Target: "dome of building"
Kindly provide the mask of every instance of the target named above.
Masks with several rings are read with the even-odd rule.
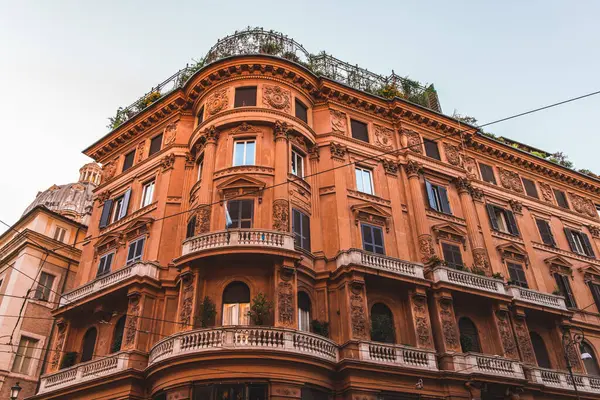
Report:
[[[89,163],[80,168],[80,176],[78,182],[61,185],[53,185],[45,191],[38,192],[34,201],[25,209],[24,215],[37,206],[44,206],[49,209],[65,216],[82,224],[87,225],[92,211],[93,197],[93,191],[99,183],[101,174],[101,168],[95,163]]]

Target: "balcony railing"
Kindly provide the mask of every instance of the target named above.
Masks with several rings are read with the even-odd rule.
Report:
[[[446,282],[461,286],[480,290],[498,294],[505,295],[506,293],[503,280],[501,280],[475,274],[469,272],[456,270],[445,266],[438,266],[433,269],[433,276],[434,282]]]
[[[546,386],[565,389],[568,390],[575,390],[572,380],[568,372],[560,371],[549,369],[535,367],[530,369],[531,375],[531,381]],[[596,393],[600,394],[600,377],[584,375],[574,375],[575,383],[579,391]]]
[[[424,369],[434,371],[438,370],[435,351],[419,349],[402,345],[398,345],[370,342],[360,342],[359,347],[361,360],[380,364],[395,365],[411,368]]]
[[[150,350],[149,365],[167,359],[179,356],[210,351],[221,351],[229,349],[255,349],[286,352],[312,356],[331,362],[336,362],[338,358],[338,349],[336,344],[328,339],[311,333],[281,328],[265,327],[231,326],[197,330],[178,333],[159,342]]]
[[[186,240],[183,244],[182,256],[192,253],[216,248],[241,246],[246,247],[262,247],[287,250],[294,250],[294,239],[291,234],[277,231],[254,229],[236,229],[232,230],[213,232],[199,235]]]
[[[353,264],[390,272],[395,274],[419,278],[424,278],[423,267],[421,264],[409,262],[394,258],[376,254],[357,249],[351,249],[338,255],[336,262],[338,268],[347,265]]]
[[[477,373],[486,375],[501,376],[518,379],[525,379],[521,362],[496,356],[492,356],[475,353],[465,353],[452,356],[455,368],[455,372],[467,374]]]
[[[158,269],[156,265],[148,262],[138,262],[98,278],[88,283],[62,295],[60,301],[59,308],[76,301],[99,291],[115,285],[131,277],[138,276],[138,277],[147,276],[154,279],[158,279]]]
[[[104,357],[100,359],[82,363],[55,373],[41,376],[40,381],[40,386],[38,394],[52,391],[67,387],[94,379],[108,376],[127,369],[129,365],[129,353],[125,352],[120,352],[108,357]]]
[[[529,303],[562,310],[567,310],[564,297],[540,292],[533,290],[524,288],[517,286],[508,286],[507,290],[509,295],[513,296],[515,300],[520,300]]]

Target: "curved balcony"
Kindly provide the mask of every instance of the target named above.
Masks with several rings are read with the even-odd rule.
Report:
[[[385,256],[356,249],[351,249],[341,253],[337,256],[336,263],[336,267],[339,268],[348,265],[354,265],[371,268],[380,271],[388,272],[395,275],[415,278],[424,279],[423,265],[416,263],[404,261],[396,258]]]
[[[575,374],[574,375],[572,380],[568,372],[536,367],[530,368],[531,381],[548,387],[563,389],[572,391],[576,390],[573,384],[574,379],[578,391],[588,392],[600,394],[600,377]]]
[[[456,354],[452,356],[454,367],[454,372],[465,374],[478,374],[490,376],[498,376],[519,379],[525,379],[524,371],[520,362],[518,361],[497,356],[486,355],[477,353],[466,353],[464,354]]]
[[[475,289],[479,291],[505,296],[507,295],[503,281],[501,280],[479,275],[464,271],[460,271],[446,266],[438,266],[433,269],[433,281],[436,283],[440,282],[452,284],[455,287],[469,291]]]
[[[359,345],[359,356],[361,360],[386,365],[395,365],[408,368],[413,368],[434,371],[438,370],[436,359],[436,354],[434,350],[427,350],[401,345],[390,344],[371,342],[361,342]]]
[[[507,289],[509,295],[513,296],[515,301],[520,301],[529,305],[538,306],[545,309],[549,308],[564,311],[568,311],[566,306],[564,297],[540,292],[533,290],[524,288],[517,286],[508,286]]]
[[[182,332],[162,340],[152,347],[149,357],[149,366],[165,360],[188,355],[209,352],[221,352],[229,350],[252,350],[272,352],[289,353],[312,357],[328,362],[335,363],[338,359],[338,349],[336,344],[328,339],[311,333],[289,329],[269,327],[228,326]]]

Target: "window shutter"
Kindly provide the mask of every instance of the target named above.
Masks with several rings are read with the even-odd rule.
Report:
[[[131,191],[131,189],[128,189],[125,193],[123,197],[122,207],[121,208],[119,214],[118,219],[121,219],[127,215],[128,204],[130,199]]]
[[[600,286],[590,281],[589,280],[588,284],[598,311],[600,311]]]
[[[574,296],[571,289],[569,281],[569,277],[565,275],[560,275],[561,279],[562,277],[564,288],[565,286],[566,295],[568,298],[568,303],[569,301],[571,307],[575,308],[577,307]]]
[[[543,243],[548,245],[555,246],[555,241],[553,236],[549,225],[547,221],[538,219],[536,219],[536,223],[542,239]]]
[[[303,214],[302,215],[302,220],[303,232],[304,238],[302,246],[305,250],[310,251],[311,248],[310,243],[310,220],[308,216]]]
[[[596,258],[595,257],[595,256],[592,246],[588,237],[586,233],[581,232],[581,236],[583,240],[584,245],[586,249],[586,254],[590,257]]]
[[[425,181],[429,204],[432,209],[440,211],[438,208],[437,203],[436,205],[435,197],[431,183],[427,181]]]
[[[451,214],[451,211],[447,193],[447,189],[444,187],[438,186],[439,195],[441,202],[441,206],[442,210],[441,211],[447,214]]]
[[[518,236],[519,234],[518,226],[517,225],[513,212],[509,210],[504,210],[506,217],[508,225],[509,230],[512,235]]]
[[[564,228],[564,231],[570,247],[571,251],[576,252],[576,247],[574,242],[573,235],[571,229],[567,228]]]
[[[100,220],[99,228],[103,228],[107,226],[109,221],[110,213],[112,208],[113,200],[109,199],[104,202]]]
[[[499,229],[496,218],[495,212],[495,208],[492,204],[487,204],[486,206],[490,222],[491,225],[494,230],[498,231]]]

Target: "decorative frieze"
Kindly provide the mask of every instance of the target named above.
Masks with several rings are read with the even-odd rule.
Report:
[[[228,104],[228,93],[227,88],[223,88],[215,91],[206,101],[206,111],[210,116],[214,115],[223,110],[227,108]]]
[[[503,187],[518,193],[523,193],[523,188],[520,177],[517,173],[500,167],[498,169],[500,176],[500,182]]]
[[[330,110],[330,117],[332,129],[333,132],[343,133],[347,133],[347,121],[346,114],[340,111],[334,110]]]
[[[375,144],[380,147],[387,150],[393,148],[393,135],[394,131],[389,128],[377,125],[374,125]]]
[[[455,146],[449,143],[444,142],[444,148],[447,161],[452,165],[457,166],[461,166],[462,162],[461,157],[460,150],[458,146]]]
[[[50,371],[58,371],[60,366],[60,361],[62,357],[64,344],[67,330],[67,323],[63,320],[58,320],[56,324],[57,328],[57,333],[53,348],[53,350],[50,362]]]
[[[594,204],[591,200],[583,197],[572,192],[568,192],[574,209],[578,213],[586,215],[594,219],[598,219],[598,213]]]
[[[289,205],[287,200],[283,199],[278,199],[273,202],[273,229],[278,231],[285,232],[289,232]]]
[[[501,339],[501,341],[504,351],[504,356],[508,358],[515,359],[519,358],[513,334],[510,323],[508,312],[505,310],[499,310],[495,312],[496,322]]]
[[[422,154],[423,150],[422,147],[422,143],[420,135],[417,132],[410,130],[405,129],[401,132],[406,136],[407,140],[407,146],[409,150],[418,153]]]
[[[138,321],[140,309],[140,298],[141,296],[137,293],[133,293],[135,294],[130,295],[128,305],[126,321],[126,327],[124,336],[123,347],[126,349],[134,347],[136,335],[138,330]]]
[[[289,113],[291,108],[291,95],[289,90],[284,89],[279,86],[271,85],[264,85],[263,92],[263,105],[271,108]]]

